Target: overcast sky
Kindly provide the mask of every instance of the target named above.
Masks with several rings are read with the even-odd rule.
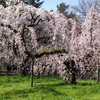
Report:
[[[67,4],[65,5],[78,5],[78,1],[80,0],[41,0],[39,1],[44,1],[43,6],[42,4],[42,8],[43,8],[49,11],[53,9],[55,12],[57,9],[57,5],[58,5],[63,2]]]

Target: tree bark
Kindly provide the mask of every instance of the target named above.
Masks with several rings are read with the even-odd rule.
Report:
[[[35,61],[34,57],[31,65],[32,69],[31,70],[31,87],[33,87],[33,83],[34,71],[34,59]]]
[[[99,83],[99,67],[97,63],[97,83]]]
[[[65,49],[57,48],[52,48],[54,49],[49,49],[41,50],[37,52],[36,51],[35,57],[38,58],[39,58],[46,54],[50,54],[61,53],[68,53]]]
[[[76,71],[75,66],[75,61],[73,60],[66,60],[64,63],[64,64],[66,67],[66,68],[68,71],[69,72],[67,77],[68,77],[66,81],[68,82],[66,83],[76,84],[77,82],[76,83],[76,78],[75,69]]]

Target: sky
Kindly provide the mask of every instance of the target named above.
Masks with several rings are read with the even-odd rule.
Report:
[[[43,8],[49,11],[53,9],[53,11],[56,11],[57,9],[57,5],[58,5],[63,2],[67,4],[65,5],[72,5],[70,6],[74,5],[78,5],[79,0],[41,0],[39,1],[44,1],[43,5],[42,3],[42,8]]]

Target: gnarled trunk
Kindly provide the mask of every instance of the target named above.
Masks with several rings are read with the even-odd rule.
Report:
[[[68,70],[68,73],[66,74],[68,74],[66,79],[67,83],[76,84],[76,74],[75,73],[76,69],[75,68],[75,64],[74,60],[71,60],[69,59],[64,62],[64,63],[66,66],[66,70]]]

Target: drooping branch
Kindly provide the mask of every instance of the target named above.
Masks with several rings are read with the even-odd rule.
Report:
[[[31,17],[33,19],[29,19],[27,18],[28,21],[32,21],[30,22],[32,23],[25,26],[32,27],[38,25],[39,22],[43,20],[41,19],[38,20],[38,18],[41,16],[39,15],[35,17],[36,14],[32,14],[30,11]]]
[[[53,49],[49,49],[41,50],[37,52],[36,51],[35,57],[37,58],[41,57],[46,54],[50,54],[61,53],[69,53],[64,49],[59,48],[55,48]]]
[[[50,39],[50,36],[44,36],[37,38],[37,40],[38,42],[44,39]]]
[[[36,22],[37,23],[33,22],[30,24],[29,24],[25,26],[32,27],[38,25],[39,22],[43,20],[41,19],[40,19]]]
[[[1,23],[3,22],[0,22],[0,26],[1,26],[5,27],[3,26],[10,28],[12,31],[13,29],[14,34],[15,33],[19,32],[11,26],[12,25]]]
[[[24,37],[25,34],[24,33],[26,26],[27,25],[23,24],[20,31],[21,38],[23,42],[23,44],[25,48],[25,54],[27,54],[27,56],[25,60],[23,61],[26,62],[27,62],[29,58],[35,56],[30,53],[32,52],[29,52],[26,45],[26,41]]]

